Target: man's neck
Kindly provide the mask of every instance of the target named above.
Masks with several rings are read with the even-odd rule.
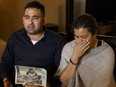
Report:
[[[42,32],[40,33],[35,35],[27,34],[30,38],[30,39],[34,41],[38,41],[42,39],[44,36],[44,32]]]

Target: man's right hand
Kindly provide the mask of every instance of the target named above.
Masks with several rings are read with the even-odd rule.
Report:
[[[44,86],[34,85],[31,83],[27,82],[23,84],[23,87],[42,87]],[[47,81],[47,87],[51,87],[49,83]]]
[[[13,86],[10,82],[8,78],[4,78],[3,81],[3,83],[4,87],[13,87]]]

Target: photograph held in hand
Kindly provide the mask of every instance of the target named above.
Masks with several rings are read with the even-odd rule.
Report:
[[[37,85],[44,87],[46,87],[46,83],[47,73],[45,69],[44,68],[30,67],[26,66],[22,66],[16,65],[15,68],[15,84],[25,84],[23,83],[27,82]]]

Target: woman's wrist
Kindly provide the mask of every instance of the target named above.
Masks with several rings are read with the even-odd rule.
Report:
[[[77,66],[78,64],[78,62],[74,62],[70,57],[70,63]]]

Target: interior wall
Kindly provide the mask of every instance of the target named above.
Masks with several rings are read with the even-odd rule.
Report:
[[[15,1],[17,0],[12,0],[12,4],[10,1],[10,4],[8,0],[0,0],[0,38],[4,39],[5,41],[13,30],[14,32],[14,25],[15,13],[14,15],[15,11],[15,7],[14,9],[15,5]]]
[[[0,0],[0,38],[4,40],[7,40],[11,33],[23,27],[22,20],[23,13],[25,4],[30,1],[34,1],[32,0]],[[66,0],[37,0],[44,4],[46,11],[47,22],[45,23],[50,23],[57,24],[59,27],[59,31],[62,32],[66,32]],[[85,12],[85,6],[86,0],[74,0],[74,20],[79,14],[80,16],[80,14]]]
[[[79,15],[83,13],[85,13],[85,8],[86,0],[74,0],[74,19]]]
[[[66,32],[66,0],[58,0],[59,2],[58,9],[59,13],[58,11],[58,15],[59,21],[58,19],[59,27],[59,31],[62,32]]]
[[[26,3],[30,1],[34,1],[32,0],[11,0],[13,1],[9,0],[0,0],[0,38],[4,40],[7,40],[11,33],[21,28],[22,27],[23,27],[22,21],[23,11],[25,10],[23,10]],[[57,24],[59,27],[59,31],[65,32],[65,19],[66,21],[65,16],[66,16],[65,12],[66,12],[65,0],[37,0],[39,1],[45,5],[46,12],[47,22],[45,23],[50,23]]]

